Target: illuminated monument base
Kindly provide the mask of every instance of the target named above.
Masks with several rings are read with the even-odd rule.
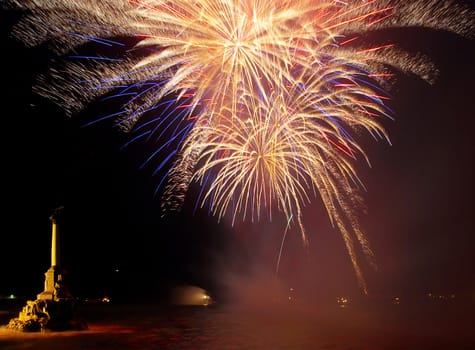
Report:
[[[57,265],[58,260],[57,245],[56,217],[58,209],[51,218],[53,224],[51,266],[45,274],[45,280],[44,291],[38,294],[36,301],[28,300],[17,318],[11,319],[7,326],[9,329],[26,332],[52,331],[79,330],[87,329],[87,325],[84,321],[77,318],[75,314],[75,307],[76,301],[71,295],[66,285],[63,280],[60,269]]]

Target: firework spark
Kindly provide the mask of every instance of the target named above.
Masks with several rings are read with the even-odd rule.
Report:
[[[355,212],[362,204],[358,192],[363,186],[356,173],[354,163],[360,157],[369,160],[357,139],[363,130],[376,138],[389,139],[383,126],[384,120],[392,116],[385,103],[388,98],[386,90],[397,72],[414,74],[431,83],[438,72],[427,57],[400,50],[391,43],[370,44],[368,40],[374,31],[398,27],[424,27],[452,32],[469,37],[473,36],[473,10],[451,1],[426,0],[414,1],[374,0],[370,1],[306,0],[102,0],[6,0],[7,7],[24,10],[24,15],[14,30],[14,35],[30,46],[46,44],[57,54],[59,63],[39,78],[35,91],[60,105],[68,115],[76,114],[102,96],[124,100],[121,110],[100,119],[113,119],[120,128],[135,133],[135,139],[154,139],[161,144],[148,161],[165,154],[157,170],[168,167],[166,179],[159,187],[163,192],[163,210],[180,209],[191,182],[196,181],[203,187],[198,201],[220,219],[229,214],[233,223],[237,219],[259,221],[264,215],[270,219],[276,211],[296,221],[305,243],[307,239],[301,209],[315,198],[320,197],[332,222],[341,232],[362,289],[366,292],[366,285],[356,257],[354,238],[358,241],[367,257],[372,261],[373,254],[361,229]],[[122,54],[79,54],[86,44],[97,44]],[[153,116],[141,123],[144,115]],[[127,43],[128,50],[119,49]]]

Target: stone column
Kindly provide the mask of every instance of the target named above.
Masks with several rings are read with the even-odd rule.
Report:
[[[59,266],[59,256],[57,248],[58,248],[58,239],[59,239],[58,235],[56,219],[53,215],[50,218],[52,222],[52,232],[51,253],[51,267]]]
[[[60,267],[59,260],[59,235],[57,225],[57,218],[60,211],[62,207],[55,209],[54,213],[50,217],[52,224],[51,256],[51,266],[45,274],[45,278],[44,291],[36,296],[38,299],[47,300],[54,300],[56,296],[58,281],[61,283]]]

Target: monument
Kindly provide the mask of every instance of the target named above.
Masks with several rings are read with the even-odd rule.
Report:
[[[63,208],[63,206],[55,209],[50,218],[52,225],[51,254],[51,265],[45,274],[44,290],[37,295],[37,299],[33,301],[29,300],[20,312],[18,317],[11,319],[6,328],[15,330],[28,332],[43,331],[47,330],[52,331],[75,330],[87,329],[86,323],[82,320],[77,318],[75,314],[75,308],[76,300],[72,297],[66,284],[63,279],[59,262],[59,241],[58,218]]]

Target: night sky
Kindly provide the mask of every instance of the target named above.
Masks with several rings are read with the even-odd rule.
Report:
[[[61,238],[61,262],[70,281],[73,293],[82,296],[105,294],[147,296],[159,295],[170,283],[197,284],[218,293],[227,287],[231,276],[250,276],[273,275],[285,224],[279,217],[272,223],[239,223],[233,227],[225,221],[219,223],[204,210],[193,213],[193,203],[188,203],[181,213],[161,219],[160,198],[153,193],[161,178],[153,175],[152,165],[141,169],[140,165],[155,148],[155,144],[137,144],[121,149],[130,137],[105,123],[83,128],[86,116],[67,118],[58,107],[31,92],[35,74],[44,70],[49,62],[43,50],[27,49],[9,36],[13,15],[2,12],[0,19],[3,59],[2,120],[3,139],[2,156],[2,208],[3,224],[0,248],[0,296],[12,293],[33,296],[43,289],[44,272],[49,268],[51,227],[49,217],[55,208],[64,206],[59,223]],[[378,271],[372,270],[362,262],[370,294],[415,296],[430,292],[468,296],[475,300],[474,162],[475,98],[475,50],[473,41],[448,33],[423,30],[391,30],[384,33],[403,48],[428,54],[440,69],[440,75],[433,87],[413,76],[399,75],[389,104],[395,111],[395,121],[385,121],[392,144],[373,140],[368,134],[361,137],[371,162],[371,168],[361,158],[358,166],[362,180],[368,189],[364,195],[368,214],[361,219],[363,227],[376,255]],[[282,281],[310,294],[332,295],[360,293],[343,241],[336,229],[332,229],[324,211],[318,204],[306,208],[304,218],[310,241],[309,251],[303,249],[298,231],[293,229],[286,238],[278,276]]]

